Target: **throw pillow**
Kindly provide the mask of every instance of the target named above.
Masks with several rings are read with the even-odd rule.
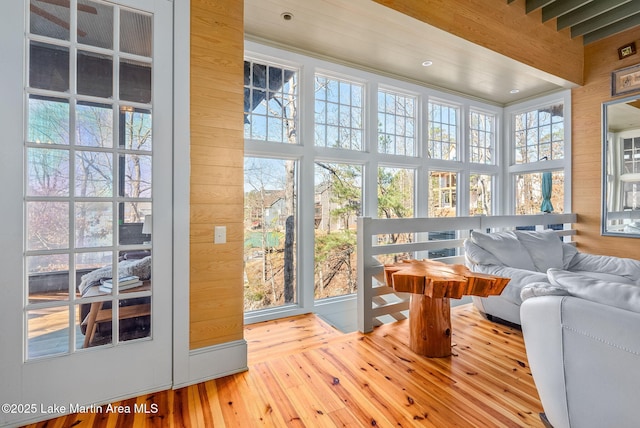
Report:
[[[564,267],[563,260],[563,252],[562,243],[555,231],[551,230],[535,231],[520,231],[516,230],[514,232],[519,240],[529,253],[532,259],[537,271],[545,272],[550,268],[562,269]]]
[[[633,284],[618,283],[578,274],[572,272],[556,269],[549,269],[547,273],[550,280],[551,284],[566,288],[574,296],[599,303],[635,312],[640,312],[640,286]]]
[[[474,231],[470,234],[472,242],[494,255],[501,263],[507,266],[528,270],[535,271],[537,270],[529,253],[516,237],[515,233],[511,231],[491,233],[490,234]]]

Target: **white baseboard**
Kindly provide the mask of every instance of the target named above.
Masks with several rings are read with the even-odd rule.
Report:
[[[247,359],[247,343],[244,339],[218,345],[202,348],[189,352],[188,363],[188,378],[182,380],[178,383],[174,383],[173,389],[176,389],[213,379],[248,370]]]

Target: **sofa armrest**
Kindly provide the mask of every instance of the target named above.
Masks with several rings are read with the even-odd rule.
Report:
[[[640,314],[570,296],[545,296],[528,299],[521,306],[522,327],[529,364],[547,417],[554,428],[615,426],[620,427],[637,426],[638,414],[635,402],[640,390],[640,340],[637,333],[640,328]]]
[[[520,307],[521,324],[528,361],[546,415],[555,428],[569,428],[566,391],[564,380],[564,367],[563,360],[561,308],[565,296],[543,296],[525,300]]]

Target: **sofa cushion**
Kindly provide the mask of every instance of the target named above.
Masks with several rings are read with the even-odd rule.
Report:
[[[596,255],[584,253],[578,253],[572,260],[567,270],[574,271],[582,271],[599,272],[619,275],[625,277],[636,284],[640,284],[640,260],[610,256]]]
[[[496,258],[493,254],[482,248],[473,242],[469,239],[465,239],[464,243],[465,257],[466,258],[468,267],[472,268],[476,265],[502,265],[502,262]]]
[[[633,284],[614,282],[558,269],[549,269],[547,273],[552,285],[566,288],[572,295],[603,304],[635,312],[640,312],[640,286]]]
[[[537,271],[536,267],[528,251],[517,238],[516,234],[511,231],[500,232],[487,234],[482,232],[472,231],[471,236],[472,242],[494,255],[503,265],[526,270]]]
[[[626,277],[609,273],[588,271],[581,271],[571,270],[570,272],[586,276],[593,278],[611,282],[629,284],[635,284],[634,281]]]
[[[527,250],[532,259],[537,271],[545,272],[550,268],[562,269],[564,267],[562,242],[554,230],[534,231],[522,231],[516,230],[514,232],[517,238]]]

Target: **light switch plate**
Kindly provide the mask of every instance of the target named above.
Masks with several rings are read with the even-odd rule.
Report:
[[[217,244],[221,244],[226,243],[226,226],[215,226],[214,231],[214,243]]]

